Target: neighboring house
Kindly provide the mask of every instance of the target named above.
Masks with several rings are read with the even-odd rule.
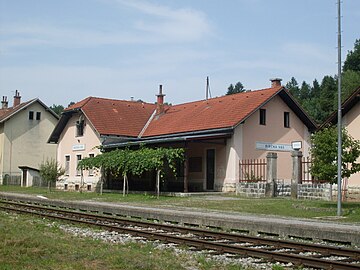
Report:
[[[106,105],[103,99],[89,98],[74,105],[66,110],[52,136],[49,141],[58,143],[58,159],[63,165],[67,161],[75,160],[69,173],[69,180],[76,180],[77,185],[81,185],[80,174],[77,178],[71,175],[75,170],[76,160],[88,155],[88,151],[94,146],[101,144],[106,152],[116,148],[137,147],[142,144],[154,147],[158,146],[171,147],[184,147],[186,151],[186,160],[182,166],[179,165],[180,172],[177,178],[166,178],[163,190],[174,191],[233,190],[239,179],[239,161],[245,159],[265,158],[268,152],[278,151],[278,178],[289,182],[291,178],[291,141],[301,141],[303,154],[308,156],[310,141],[310,134],[317,127],[281,84],[281,79],[274,79],[270,88],[171,106],[164,105],[164,95],[160,87],[156,105],[150,104],[141,104],[125,101],[107,100]],[[149,173],[147,180],[135,178],[129,180],[130,189],[151,190],[154,186],[153,182],[154,176]],[[88,142],[85,128],[83,137],[77,140],[75,129],[76,121],[80,121],[81,116],[95,140]],[[120,188],[119,179],[113,176],[107,176],[105,188]],[[135,105],[147,112],[142,114],[131,110]],[[91,110],[86,111],[86,104],[91,101],[96,104],[91,106]],[[117,103],[127,104],[120,108],[115,107]],[[94,155],[99,153],[98,149],[91,150]],[[94,121],[97,121],[102,130],[100,131]]]
[[[56,158],[56,146],[47,144],[48,138],[58,121],[58,116],[41,101],[38,99],[33,99],[22,104],[20,94],[17,90],[14,97],[13,107],[9,107],[7,97],[3,97],[2,102],[2,106],[0,110],[0,184],[21,184],[21,186],[28,186],[32,185],[32,181],[26,181],[30,179],[28,175],[30,169],[32,176],[39,169],[39,165],[47,159]]]
[[[355,139],[360,140],[360,87],[351,94],[342,104],[342,126],[346,128],[349,134]],[[360,173],[356,173],[349,178],[347,184],[350,186],[360,186]],[[336,125],[338,117],[337,116],[337,111],[334,111],[328,118],[320,128],[329,124]]]
[[[105,141],[110,141],[121,138],[125,140],[136,139],[138,135],[146,124],[155,108],[155,104],[149,104],[141,102],[117,100],[93,97],[89,97],[65,109],[57,125],[50,136],[49,143],[58,143],[57,160],[66,171],[64,176],[56,185],[61,188],[78,190],[83,187],[90,191],[95,190],[100,178],[100,172],[92,170],[82,172],[77,169],[77,164],[81,159],[98,155],[100,152],[99,146]]]

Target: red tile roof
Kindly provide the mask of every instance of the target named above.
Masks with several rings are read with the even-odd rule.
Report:
[[[147,103],[91,97],[89,97],[71,106],[65,110],[59,122],[49,140],[51,142],[57,142],[61,133],[72,114],[78,110],[82,111],[93,125],[100,135],[109,135],[133,137],[140,137],[146,140],[151,137],[171,135],[192,132],[200,132],[210,130],[215,130],[225,128],[234,128],[265,104],[274,96],[279,95],[295,112],[311,130],[317,127],[296,102],[292,98],[283,86],[275,87],[204,100],[165,107],[165,112],[159,115],[153,115],[156,109],[156,105]]]
[[[89,97],[77,103],[76,103],[65,109],[65,113],[77,109],[81,109],[96,129],[101,135],[115,135],[137,137],[147,122],[150,118],[156,107],[156,105],[142,102],[127,101],[92,97]]]
[[[150,124],[144,133],[142,137],[148,137],[196,131],[233,127],[244,120],[258,108],[279,92],[285,88],[281,87],[276,87],[231,95],[188,103],[172,106],[167,109],[164,114],[154,117]]]

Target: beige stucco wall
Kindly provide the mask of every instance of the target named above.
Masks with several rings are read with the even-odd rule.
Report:
[[[226,149],[225,144],[221,144],[225,141],[224,140],[220,140],[215,143],[207,142],[209,143],[200,142],[202,143],[189,143],[186,148],[187,148],[187,158],[197,157],[201,157],[202,161],[201,168],[201,172],[193,172],[189,171],[188,177],[190,186],[195,186],[199,187],[199,190],[206,190],[207,178],[206,180],[207,164],[207,149],[215,149],[215,155],[214,190],[221,190],[225,178],[226,170]]]
[[[1,146],[1,174],[20,174],[21,170],[17,167],[22,166],[28,166],[34,168],[38,168],[41,163],[47,159],[56,158],[56,146],[47,144],[47,141],[57,122],[57,119],[47,111],[37,101],[24,109],[18,112],[4,123],[0,138]],[[29,120],[29,111],[34,111],[34,120]],[[41,112],[41,120],[36,120],[36,112]]]
[[[240,124],[235,128],[233,136],[227,139],[225,144],[221,144],[222,139],[215,144],[207,143],[189,144],[187,153],[188,157],[202,157],[202,171],[195,173],[189,173],[189,183],[200,183],[205,191],[206,189],[206,149],[215,149],[215,190],[230,191],[234,191],[235,185],[239,180],[239,161],[243,159],[256,159],[260,158],[265,159],[269,151],[256,149],[256,142],[267,142],[275,144],[287,144],[291,145],[291,141],[302,141],[302,151],[305,157],[309,156],[310,134],[307,128],[303,123],[288,106],[284,103],[280,97],[275,97],[261,108],[266,109],[266,125],[259,125],[259,110],[249,117],[244,123]],[[278,179],[283,179],[289,183],[292,175],[292,165],[291,152],[282,152],[278,151]],[[284,112],[290,112],[290,128],[285,128],[283,122]]]
[[[65,169],[65,156],[70,156],[69,174],[62,177],[60,181],[57,183],[57,187],[63,189],[65,184],[67,184],[69,189],[75,189],[75,185],[83,185],[86,190],[88,185],[91,185],[91,189],[93,190],[100,179],[100,175],[99,171],[94,171],[94,175],[89,175],[89,171],[83,171],[83,181],[80,176],[76,174],[77,170],[76,168],[77,164],[77,155],[81,155],[82,159],[89,156],[91,154],[98,155],[101,151],[96,147],[100,145],[100,141],[99,136],[86,117],[84,117],[85,123],[83,136],[76,136],[76,121],[79,120],[80,114],[74,114],[69,120],[59,139],[58,145],[57,158],[60,165]],[[80,146],[80,150],[74,149]]]
[[[343,124],[347,129],[350,135],[355,139],[360,140],[360,102],[359,102],[344,116],[343,120]],[[360,173],[359,173],[352,175],[348,180],[348,185],[353,186],[360,186]],[[360,162],[360,159],[357,161]]]
[[[228,142],[226,149],[228,161],[227,162],[226,177],[224,181],[224,185],[231,185],[231,183],[236,183],[239,179],[239,161],[243,159],[254,159],[265,158],[269,151],[256,149],[256,142],[267,142],[275,144],[291,144],[292,141],[302,141],[302,151],[305,157],[309,155],[309,147],[310,135],[307,128],[303,123],[288,106],[284,103],[280,97],[276,96],[261,108],[266,110],[266,125],[259,125],[259,110],[249,117],[244,123],[239,125],[235,130],[234,135]],[[291,172],[292,165],[291,152],[278,152],[278,178],[290,183],[292,171]],[[290,112],[290,128],[285,128],[283,123],[284,119],[284,112]]]

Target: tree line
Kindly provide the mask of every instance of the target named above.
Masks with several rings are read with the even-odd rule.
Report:
[[[325,75],[320,82],[315,78],[311,84],[305,81],[299,83],[294,76],[284,85],[310,116],[319,124],[323,122],[331,113],[337,109],[337,98],[338,80],[337,75]],[[352,94],[360,85],[360,39],[357,39],[354,44],[354,49],[349,51],[348,52],[342,68],[342,100],[344,100]],[[239,82],[234,85],[230,84],[226,95],[228,95],[246,91],[242,83]]]

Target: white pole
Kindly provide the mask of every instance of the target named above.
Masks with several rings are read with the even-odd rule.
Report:
[[[126,183],[126,175],[124,175],[123,178],[123,197],[125,197]]]
[[[160,186],[160,170],[157,171],[156,187],[157,194],[157,198],[159,198]]]

